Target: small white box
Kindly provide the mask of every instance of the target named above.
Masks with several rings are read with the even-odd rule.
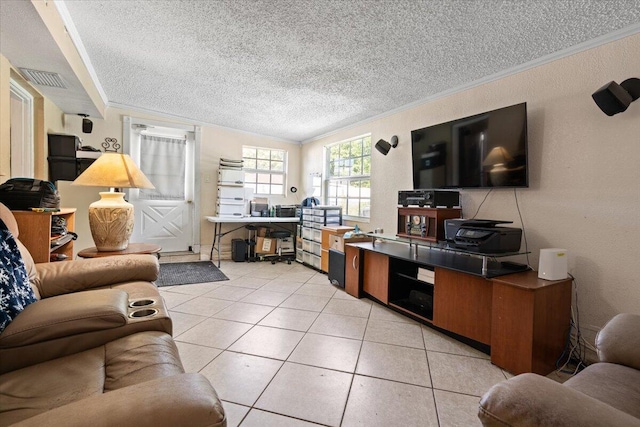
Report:
[[[244,185],[244,172],[241,170],[219,170],[219,183],[223,184],[234,185]]]
[[[226,187],[220,186],[222,187],[218,187],[218,198],[222,200],[228,200],[226,199],[238,201],[243,204],[245,193],[245,189],[242,187]]]
[[[422,281],[427,283],[434,284],[435,280],[435,275],[434,271],[429,269],[423,268],[418,268],[418,274],[417,276],[418,280]]]
[[[554,248],[540,249],[538,277],[545,280],[562,280],[568,278],[568,268],[567,251],[564,249]]]
[[[305,239],[309,240],[313,240],[313,233],[315,230],[308,228],[304,227],[302,231],[302,237]]]
[[[244,216],[244,204],[229,204],[221,203],[217,205],[217,212],[218,216],[240,216],[240,217]]]
[[[319,256],[321,255],[321,244],[316,242],[312,242],[311,245],[311,252]]]

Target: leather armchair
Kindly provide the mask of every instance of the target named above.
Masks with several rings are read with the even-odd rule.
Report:
[[[159,268],[158,260],[153,255],[133,255],[35,264],[29,252],[19,240],[19,232],[13,213],[0,203],[0,217],[16,239],[28,273],[31,286],[38,300],[25,308],[0,334],[0,374],[96,347],[116,339],[142,331],[160,331],[172,335],[172,322],[158,290],[153,281],[157,279]],[[151,314],[139,318],[138,314]]]
[[[478,415],[484,426],[601,426],[640,427],[640,316],[631,314],[619,314],[609,321],[596,337],[596,345],[600,362],[591,365],[562,385],[550,379],[533,374],[522,374],[494,386],[481,399]]]
[[[218,396],[207,379],[199,374],[185,374],[175,344],[170,336],[161,332],[143,332],[124,337],[95,348],[0,375],[0,426],[32,427],[63,426],[72,427],[97,426],[153,427],[172,426],[201,426],[222,427],[226,426],[225,414]]]

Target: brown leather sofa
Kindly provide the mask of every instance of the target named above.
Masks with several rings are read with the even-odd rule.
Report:
[[[16,239],[29,275],[30,282],[38,301],[27,306],[0,334],[0,374],[102,345],[112,340],[143,331],[160,331],[172,335],[172,322],[158,290],[153,281],[157,279],[159,268],[157,259],[151,255],[135,255],[35,264],[29,252],[19,240],[19,232],[13,213],[0,203],[0,217]],[[154,314],[145,316],[137,317],[141,314]]]
[[[619,314],[609,321],[596,337],[596,345],[600,362],[591,365],[562,384],[535,374],[522,374],[494,386],[481,399],[478,415],[484,426],[568,426],[577,427],[581,426],[640,427],[640,316],[631,314]]]

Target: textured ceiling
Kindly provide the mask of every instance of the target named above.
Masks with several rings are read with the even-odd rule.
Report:
[[[525,63],[640,22],[640,0],[515,0],[351,1],[317,0],[225,1],[121,1],[76,0],[64,2],[109,102],[295,141],[303,141]]]

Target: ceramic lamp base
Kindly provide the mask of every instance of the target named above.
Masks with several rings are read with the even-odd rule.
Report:
[[[100,192],[101,199],[92,203],[89,207],[89,221],[91,233],[95,244],[98,251],[116,251],[126,249],[133,230],[134,222],[134,209],[133,205],[124,200],[124,193],[118,192]]]

